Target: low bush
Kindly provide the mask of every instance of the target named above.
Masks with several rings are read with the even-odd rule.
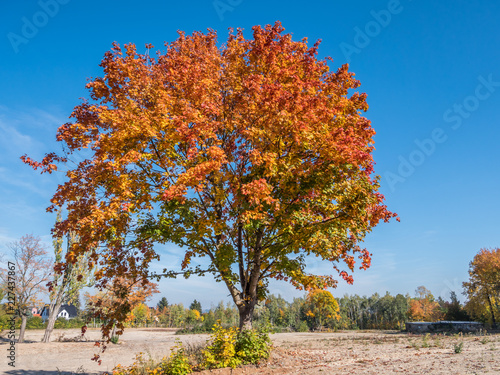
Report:
[[[245,330],[238,334],[235,347],[236,351],[236,356],[240,358],[244,364],[258,364],[261,360],[265,360],[269,358],[271,346],[271,342],[267,331]]]
[[[213,333],[206,350],[203,352],[205,359],[203,364],[207,368],[211,369],[229,367],[234,368],[242,364],[256,364],[261,361],[269,358],[271,347],[271,342],[269,336],[268,329],[256,330],[246,330],[239,333],[237,328],[222,328],[219,321],[213,328]]]
[[[136,357],[134,362],[131,366],[125,367],[118,364],[113,370],[112,375],[186,375],[192,373],[192,367],[186,354],[183,346],[180,341],[176,341],[176,345],[173,347],[169,358],[164,357],[158,364],[152,358],[146,359],[143,357],[143,353],[139,353]]]
[[[80,328],[86,324],[83,320],[79,318],[67,319],[60,317],[58,317],[54,325],[55,330],[56,329],[63,329],[76,328]]]
[[[41,317],[37,316],[35,317],[31,317],[27,319],[26,326],[27,329],[44,329],[46,326]]]
[[[170,375],[184,375],[189,374],[193,371],[188,357],[185,353],[184,347],[180,341],[177,341],[171,353],[169,358],[166,362],[162,362],[161,368],[165,374]]]
[[[192,344],[184,347],[180,340],[176,340],[176,344],[172,349],[169,358],[164,358],[158,363],[151,359],[147,360],[142,357],[142,353],[137,356],[135,362],[130,367],[116,366],[113,370],[113,375],[151,375],[155,374],[176,375],[182,375],[189,374],[194,370],[213,369],[229,367],[234,368],[243,364],[257,364],[262,360],[268,359],[270,355],[271,343],[267,329],[259,330],[246,330],[240,333],[236,327],[223,328],[219,321],[212,328],[212,334],[206,346]]]

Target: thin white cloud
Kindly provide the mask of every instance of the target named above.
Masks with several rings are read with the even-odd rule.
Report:
[[[1,132],[0,143],[4,153],[6,149],[13,150],[31,148],[35,146],[35,142],[29,135],[23,134],[14,126],[8,124],[0,119],[0,134]]]

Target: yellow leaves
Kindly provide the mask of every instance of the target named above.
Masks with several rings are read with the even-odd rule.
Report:
[[[475,256],[469,267],[469,281],[462,284],[465,289],[469,300],[465,307],[467,311],[477,318],[486,319],[492,322],[495,321],[495,315],[500,315],[500,307],[495,301],[500,298],[500,248],[495,248],[489,249],[483,248]]]

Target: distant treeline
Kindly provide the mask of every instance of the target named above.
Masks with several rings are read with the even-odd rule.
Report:
[[[416,297],[399,294],[393,296],[387,292],[383,297],[376,293],[371,296],[347,295],[336,299],[327,291],[318,290],[309,292],[306,296],[288,301],[281,296],[270,295],[256,307],[254,314],[254,326],[269,326],[278,331],[304,331],[326,329],[405,329],[404,323],[408,321],[471,320],[453,291],[450,296],[450,302],[440,298],[436,300],[428,290],[420,286],[416,292]],[[219,320],[223,326],[238,326],[239,314],[234,304],[221,302],[207,311],[202,309],[201,303],[195,299],[188,308],[181,304],[169,304],[167,298],[163,297],[155,307],[149,307],[143,302],[134,307],[126,322],[127,327],[141,327],[150,326],[180,328],[180,332],[210,332],[214,324]],[[67,328],[81,326],[86,323],[90,326],[97,327],[102,323],[92,317],[86,306],[79,313],[78,319],[66,320],[59,318],[55,328]],[[45,324],[40,317],[29,317],[27,328],[44,328]],[[0,314],[0,329],[6,324],[8,316],[1,309]]]

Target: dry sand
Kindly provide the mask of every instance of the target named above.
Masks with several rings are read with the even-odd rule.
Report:
[[[234,370],[226,369],[202,372],[202,374],[343,374],[455,374],[500,374],[500,335],[431,336],[427,338],[395,332],[361,331],[347,331],[331,333],[283,333],[275,334],[271,337],[275,347],[270,360],[258,368],[250,366]],[[176,336],[173,331],[161,329],[128,329],[121,338],[118,345],[109,344],[107,350],[102,356],[102,363],[100,367],[90,359],[98,350],[93,341],[99,338],[99,330],[88,330],[86,336],[87,342],[64,342],[54,341],[48,344],[39,343],[44,332],[40,330],[31,330],[26,332],[26,343],[16,344],[16,368],[8,366],[7,352],[8,346],[4,339],[0,345],[0,373],[12,375],[49,375],[78,373],[95,374],[110,371],[118,364],[129,365],[133,363],[136,353],[143,352],[145,357],[161,358],[169,353],[169,348],[174,345],[177,338],[186,344],[204,343],[207,339],[208,335],[186,335]],[[54,330],[52,339],[78,337],[79,330]],[[464,342],[462,352],[457,354],[454,349],[460,342]]]

